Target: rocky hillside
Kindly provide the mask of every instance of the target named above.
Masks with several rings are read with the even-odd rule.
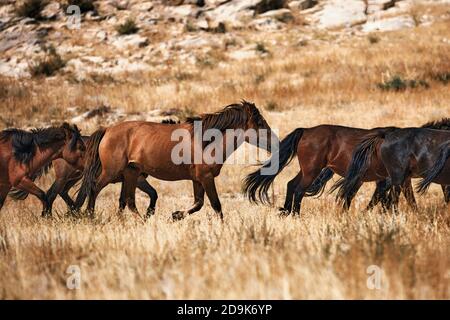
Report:
[[[181,64],[185,70],[227,59],[243,60],[268,54],[265,45],[269,41],[280,49],[285,45],[304,45],[309,42],[316,42],[332,35],[335,42],[343,38],[365,36],[370,33],[389,31],[429,24],[449,18],[450,10],[442,11],[443,6],[450,6],[450,1],[342,0],[185,0],[140,1],[136,0],[64,0],[60,1],[38,0],[0,0],[0,75],[20,78],[62,75],[67,79],[77,81],[126,78],[131,81],[138,78],[130,76],[164,68],[173,64]],[[437,5],[441,6],[439,11],[433,10]]]

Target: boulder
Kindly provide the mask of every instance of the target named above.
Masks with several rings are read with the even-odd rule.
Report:
[[[324,4],[323,10],[320,11],[315,14],[319,28],[325,28],[330,29],[346,27],[351,27],[366,22],[367,18],[365,12],[366,8],[364,1],[358,0],[330,0]]]
[[[137,34],[131,34],[133,35],[128,35],[116,37],[112,40],[112,43],[116,48],[121,49],[125,49],[129,47],[141,48],[146,46],[149,44],[148,39],[148,38],[141,36]]]
[[[260,15],[260,17],[273,19],[282,22],[288,22],[294,19],[294,18],[290,9],[285,8],[281,9],[268,11]]]
[[[285,0],[235,0],[223,3],[211,10],[206,12],[206,15],[212,20],[218,22],[228,22],[228,24],[234,27],[239,27],[243,25],[243,21],[252,19],[255,14],[263,13],[268,11],[282,8],[286,2]]]
[[[371,21],[368,22],[363,25],[362,30],[364,32],[386,31],[390,31],[397,30],[405,28],[411,28],[415,26],[415,22],[413,18],[407,15],[402,15],[404,16],[400,16],[383,19]]]
[[[288,3],[289,8],[292,10],[304,10],[309,9],[313,7],[318,3],[317,0],[299,0],[295,1],[292,1]]]
[[[62,12],[62,10],[60,4],[57,2],[50,2],[44,9],[43,11],[42,9],[41,16],[44,18],[50,20],[56,19]]]
[[[398,0],[368,0],[366,13],[368,14],[372,14],[376,12],[386,10],[390,8],[395,6],[396,2],[398,2]]]

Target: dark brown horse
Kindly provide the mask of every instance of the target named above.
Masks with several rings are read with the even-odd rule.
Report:
[[[53,160],[61,158],[72,165],[77,166],[79,159],[82,157],[85,150],[85,146],[81,138],[80,132],[77,127],[65,123],[59,127],[52,127],[41,129],[35,129],[28,131],[17,129],[10,129],[4,130],[0,134],[0,210],[3,205],[6,198],[12,187],[23,190],[34,195],[39,198],[43,205],[43,215],[51,215],[51,206],[46,193],[34,184],[33,179],[40,173],[45,172]]]
[[[339,188],[338,196],[342,201],[355,192],[371,166],[382,164],[386,169],[385,175],[380,175],[379,180],[387,179],[394,189],[400,190],[405,182],[413,178],[425,178],[420,187],[421,192],[432,182],[440,184],[444,187],[450,185],[450,164],[447,160],[447,152],[450,141],[450,131],[425,128],[404,128],[388,132],[374,133],[367,135],[355,149],[349,169]]]
[[[186,211],[177,211],[172,214],[173,219],[180,219],[201,209],[204,202],[204,194],[206,193],[215,212],[222,218],[222,209],[215,185],[214,178],[220,174],[223,162],[210,161],[205,158],[205,154],[210,152],[212,157],[220,155],[223,161],[241,144],[246,141],[270,151],[270,141],[276,138],[267,123],[254,104],[244,101],[242,103],[230,105],[218,112],[191,118],[186,122],[178,124],[164,124],[140,121],[124,122],[106,129],[99,130],[93,134],[92,145],[88,147],[86,167],[80,192],[88,194],[88,212],[93,214],[96,199],[100,191],[107,185],[119,177],[124,177],[124,190],[126,202],[130,210],[137,212],[134,193],[138,177],[142,174],[150,175],[156,178],[167,181],[188,180],[193,181],[194,197],[194,205]],[[202,132],[214,132],[223,136],[211,137],[210,142],[196,139],[198,126]],[[250,129],[264,129],[266,135],[255,140],[247,138],[246,133]],[[233,129],[238,134],[228,139],[222,135],[229,129]],[[180,139],[189,146],[180,151]],[[182,161],[174,161],[174,154],[183,157]],[[80,206],[77,200],[76,206]]]
[[[284,207],[280,208],[283,214],[289,214],[290,212],[299,213],[303,196],[311,196],[320,195],[323,191],[327,182],[332,178],[335,172],[343,178],[346,173],[352,159],[352,153],[359,142],[363,141],[367,134],[382,134],[396,129],[392,127],[368,130],[338,126],[324,125],[308,129],[298,128],[291,133],[281,142],[279,154],[275,154],[264,166],[270,166],[272,161],[278,157],[280,162],[280,171],[273,175],[262,175],[260,169],[249,175],[244,182],[244,191],[252,202],[260,201],[264,203],[269,203],[268,191],[276,176],[293,158],[297,154],[301,171],[287,184],[287,192]],[[372,209],[376,204],[381,203],[384,209],[388,209],[397,203],[400,189],[391,190],[391,185],[389,180],[378,178],[386,174],[382,164],[376,162],[367,168],[368,174],[355,186],[353,190],[341,198],[345,209],[349,208],[353,198],[363,182],[377,181],[376,189],[366,210]],[[410,207],[416,209],[416,203],[410,178],[405,180],[401,189]],[[443,119],[439,121],[426,123],[423,128],[434,128],[446,130],[450,130],[450,119]],[[445,201],[450,202],[450,188],[443,186]],[[331,189],[339,188],[342,180]]]
[[[268,191],[275,178],[290,162],[296,154],[300,167],[300,171],[287,185],[287,191],[284,206],[280,209],[282,214],[299,214],[303,197],[320,194],[326,183],[335,173],[344,177],[350,163],[353,150],[364,138],[369,133],[383,133],[394,129],[392,128],[376,128],[371,130],[331,125],[321,125],[313,128],[298,128],[289,134],[281,141],[279,153],[274,153],[270,159],[258,170],[248,175],[244,182],[244,191],[251,202],[270,203]],[[380,180],[376,177],[387,175],[382,165],[373,164],[369,169],[364,181]],[[379,183],[369,206],[372,206],[379,201],[386,201],[385,195],[386,187],[383,183]],[[271,166],[273,161],[279,161],[279,171],[269,175],[263,175],[261,170],[266,167]],[[348,208],[354,195],[350,195],[345,201],[344,207]]]

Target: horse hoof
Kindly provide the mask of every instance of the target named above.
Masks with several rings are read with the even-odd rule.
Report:
[[[155,214],[155,210],[154,209],[151,209],[147,210],[145,218],[147,219],[154,215]]]
[[[184,212],[182,211],[176,211],[172,213],[172,218],[174,221],[178,221],[183,219],[184,217]]]
[[[284,208],[282,207],[280,207],[279,210],[279,215],[282,217],[286,217],[290,215],[290,212]]]

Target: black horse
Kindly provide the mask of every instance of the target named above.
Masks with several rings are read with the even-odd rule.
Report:
[[[343,201],[350,195],[354,194],[360,185],[365,172],[372,162],[380,162],[385,166],[387,174],[384,178],[380,176],[380,180],[386,180],[393,197],[393,204],[397,207],[399,193],[404,187],[404,182],[413,178],[424,178],[419,187],[419,191],[424,191],[431,182],[439,183],[444,191],[445,201],[449,203],[450,165],[447,159],[450,153],[450,119],[444,119],[438,122],[428,124],[420,128],[412,128],[396,129],[388,132],[369,134],[358,146],[355,150],[346,176],[339,184],[338,198]],[[431,128],[441,128],[446,130],[429,129]]]

